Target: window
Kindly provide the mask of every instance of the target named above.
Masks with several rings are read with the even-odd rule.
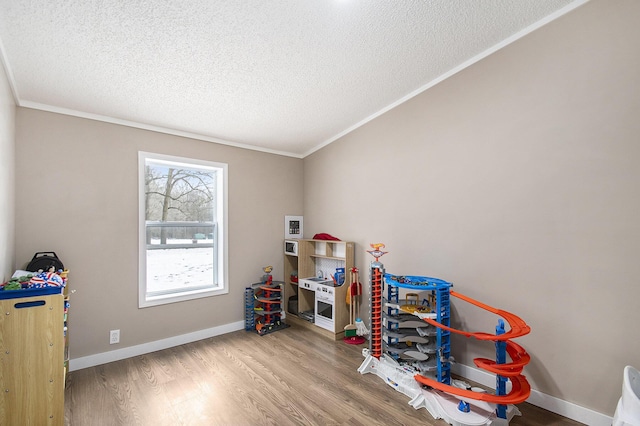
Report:
[[[139,151],[139,308],[228,293],[227,266],[227,164],[149,153]]]

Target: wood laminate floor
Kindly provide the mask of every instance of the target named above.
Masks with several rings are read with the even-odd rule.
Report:
[[[236,332],[116,362],[71,372],[67,381],[65,396],[65,424],[69,426],[164,425],[354,425],[447,425],[443,420],[434,420],[425,409],[415,410],[408,403],[408,398],[390,387],[374,374],[360,375],[357,370],[363,360],[361,346],[348,345],[341,341],[334,342],[307,330],[294,326],[265,336],[243,331]],[[581,424],[525,403],[518,405],[523,416],[514,418],[510,425],[550,426],[577,425]]]

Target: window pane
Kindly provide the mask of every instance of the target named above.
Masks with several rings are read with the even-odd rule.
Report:
[[[141,289],[141,306],[152,299],[186,295],[208,290],[226,290],[220,264],[223,257],[222,228],[224,217],[224,184],[226,166],[216,167],[214,163],[141,153]]]
[[[147,294],[165,294],[171,291],[209,287],[215,285],[214,261],[214,222],[191,223],[187,222],[156,222],[146,221],[147,235]],[[161,235],[164,231],[164,243]]]

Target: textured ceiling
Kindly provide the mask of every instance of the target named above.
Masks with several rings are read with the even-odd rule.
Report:
[[[583,0],[201,0],[186,1],[150,0],[0,0],[0,37],[3,59],[18,105],[174,133],[299,157],[310,153],[486,55],[587,1]]]

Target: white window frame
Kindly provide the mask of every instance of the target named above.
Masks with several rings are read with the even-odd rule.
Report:
[[[139,151],[138,156],[139,187],[138,185],[139,205],[139,278],[138,285],[139,291],[138,306],[142,308],[208,297],[229,293],[228,276],[228,164],[168,155]],[[145,205],[145,169],[147,160],[160,161],[192,168],[201,167],[211,169],[216,169],[219,174],[216,180],[217,184],[216,217],[217,224],[215,228],[217,244],[214,245],[214,252],[216,268],[216,275],[213,285],[203,289],[178,291],[160,295],[148,296],[147,291],[146,263],[147,251]]]

